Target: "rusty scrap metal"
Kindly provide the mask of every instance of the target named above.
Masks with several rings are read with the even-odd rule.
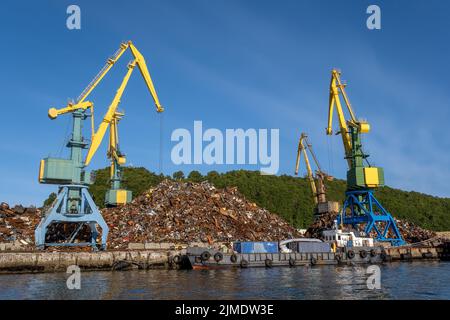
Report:
[[[395,219],[400,232],[407,243],[415,243],[431,239],[436,237],[436,233],[432,231],[424,229],[410,222],[403,220]],[[322,231],[333,227],[334,221],[337,217],[337,213],[328,213],[320,216],[307,230],[305,234],[306,237],[318,238],[322,238]],[[359,226],[362,229],[357,231],[362,231],[363,226]],[[375,236],[373,233],[368,236]]]
[[[171,242],[180,243],[201,242],[214,243],[240,240],[257,241],[273,241],[300,236],[297,231],[279,216],[259,207],[246,199],[234,188],[218,189],[208,182],[194,183],[165,180],[156,187],[149,190],[136,198],[130,203],[121,207],[103,209],[102,213],[110,228],[110,248],[121,248],[126,246],[128,242]]]
[[[110,229],[108,243],[110,249],[126,249],[129,243],[160,242],[168,242],[182,244],[197,242],[213,244],[234,241],[275,241],[301,237],[298,231],[279,216],[249,201],[234,187],[218,189],[208,182],[196,183],[165,180],[157,186],[136,197],[131,203],[120,207],[103,209],[102,214]],[[0,242],[19,242],[31,249],[34,245],[34,231],[41,218],[41,214],[46,210],[32,207],[27,208],[19,205],[12,207],[3,202],[0,206]],[[422,228],[403,220],[396,220],[400,231],[407,243],[415,243],[436,237],[436,233]],[[328,213],[320,216],[307,230],[305,237],[320,238],[323,230],[331,228],[336,217],[337,213]],[[65,238],[72,233],[75,226],[53,224],[47,234],[49,242],[56,242]],[[84,227],[75,241],[86,241],[89,237],[89,229]]]

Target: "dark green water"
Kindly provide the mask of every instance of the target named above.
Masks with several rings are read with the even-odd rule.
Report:
[[[394,263],[381,266],[381,289],[367,289],[366,281],[368,276],[365,267],[348,267],[322,266],[289,268],[285,267],[269,269],[262,268],[254,269],[238,269],[190,271],[160,270],[114,272],[81,272],[81,290],[68,290],[66,284],[68,274],[63,273],[47,274],[22,274],[0,275],[0,299],[450,299],[450,262],[419,262],[415,263]]]

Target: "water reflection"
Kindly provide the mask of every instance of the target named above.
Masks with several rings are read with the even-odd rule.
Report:
[[[157,270],[120,272],[82,272],[81,290],[68,290],[66,286],[67,273],[49,274],[0,275],[0,299],[219,299],[223,300],[228,299],[450,299],[450,264],[442,262],[419,263],[397,263],[381,266],[381,290],[368,290],[366,284],[367,276],[365,267],[355,266],[324,266],[288,268],[273,268],[210,270],[193,271]]]

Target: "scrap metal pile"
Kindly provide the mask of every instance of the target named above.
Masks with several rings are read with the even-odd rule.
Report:
[[[333,227],[334,221],[337,217],[337,213],[326,213],[328,214],[323,214],[310,225],[305,234],[305,237],[312,238],[321,238],[322,236],[322,231],[329,229]]]
[[[21,245],[30,245],[34,243],[34,230],[40,219],[40,210],[34,207],[26,208],[20,205],[17,205],[11,208],[8,204],[4,202],[0,204],[0,242],[20,241]]]
[[[131,203],[121,207],[103,209],[102,214],[110,227],[109,248],[118,248],[126,246],[128,242],[175,242],[179,243],[202,242],[224,242],[240,240],[257,241],[275,241],[300,236],[298,231],[277,215],[270,212],[245,199],[235,188],[217,189],[211,184],[207,182],[198,183],[180,182],[165,180],[156,187],[135,198]]]
[[[110,228],[108,247],[112,249],[125,248],[132,242],[173,242],[177,243],[246,241],[274,241],[301,237],[298,231],[277,215],[269,212],[244,198],[235,188],[218,189],[208,182],[195,183],[166,180],[139,196],[125,206],[103,209],[102,214]],[[34,231],[40,220],[42,210],[32,207],[27,208],[17,205],[11,208],[7,203],[0,203],[0,242],[19,242],[24,246],[32,248],[34,244]],[[396,220],[401,234],[408,243],[415,243],[436,237],[436,233],[419,227],[407,221]],[[305,237],[321,238],[321,231],[332,227],[337,214],[324,214],[308,228]],[[52,225],[47,235],[54,242],[71,230],[58,225]],[[81,238],[88,238],[89,234],[87,229],[80,233]]]
[[[398,229],[403,236],[406,242],[411,243],[421,242],[435,237],[438,235],[433,231],[424,229],[410,222],[396,219]]]
[[[395,219],[398,228],[404,239],[408,243],[415,243],[427,240],[436,237],[436,233],[432,231],[424,229],[410,222],[402,220]],[[323,215],[312,224],[307,230],[305,234],[306,237],[320,238],[323,230],[328,229],[333,227],[333,224],[337,217],[337,213],[329,213]],[[370,236],[375,236],[371,234]]]

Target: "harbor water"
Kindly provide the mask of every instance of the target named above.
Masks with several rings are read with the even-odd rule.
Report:
[[[117,272],[82,272],[80,276],[81,289],[68,290],[66,282],[70,275],[65,273],[22,274],[0,274],[0,299],[209,299],[450,299],[450,262],[421,262],[399,262],[381,265],[380,289],[369,289],[367,285],[367,266],[305,266],[293,268],[283,267],[267,269],[262,268],[209,270],[141,270]]]

